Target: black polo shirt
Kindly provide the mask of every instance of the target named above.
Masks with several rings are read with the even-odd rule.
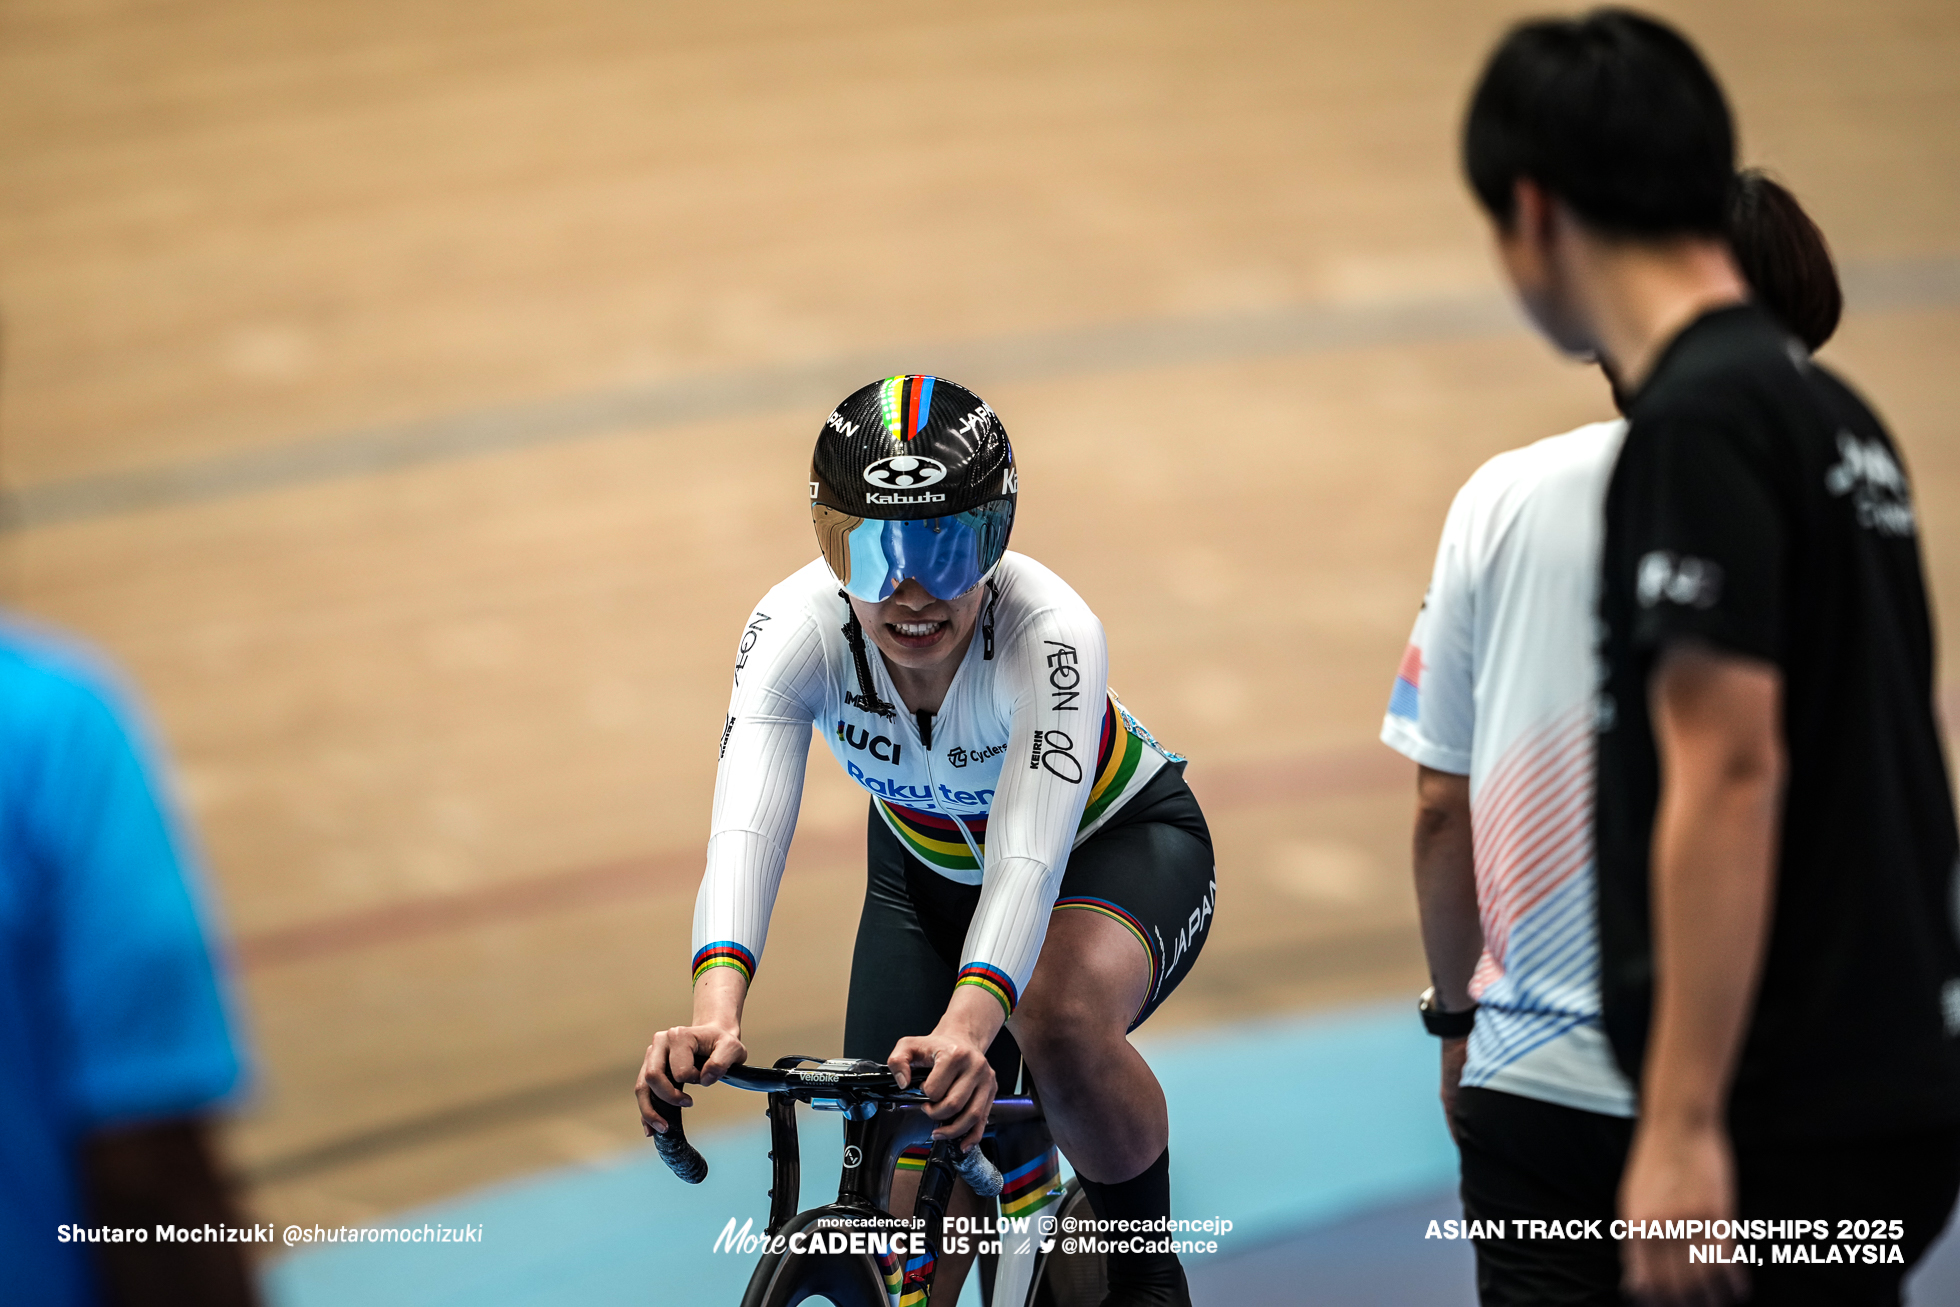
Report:
[[[1650,850],[1660,785],[1647,699],[1649,676],[1665,644],[1685,636],[1774,664],[1782,671],[1788,776],[1778,849],[1773,920],[1760,986],[1730,1101],[1736,1140],[1874,1134],[1960,1119],[1960,942],[1956,942],[1956,823],[1933,696],[1934,649],[1909,485],[1890,437],[1861,400],[1752,305],[1706,313],[1676,337],[1628,408],[1630,429],[1607,492],[1601,604],[1605,697],[1602,703],[1596,826],[1604,1020],[1620,1064],[1638,1083],[1651,1013]]]

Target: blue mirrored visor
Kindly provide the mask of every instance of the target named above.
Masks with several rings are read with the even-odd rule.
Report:
[[[868,603],[888,598],[907,579],[916,579],[935,599],[950,600],[966,592],[985,578],[1004,554],[1013,518],[1014,502],[1002,497],[969,511],[942,517],[913,520],[884,520],[855,517],[813,501],[812,516],[826,562],[847,593]]]

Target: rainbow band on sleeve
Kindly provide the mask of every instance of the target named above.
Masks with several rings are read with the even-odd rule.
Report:
[[[749,950],[735,942],[724,940],[705,945],[695,953],[693,964],[693,980],[697,982],[704,973],[715,967],[730,967],[739,970],[746,981],[752,981],[756,965],[754,956]]]
[[[955,989],[961,986],[972,985],[980,988],[995,998],[1002,1006],[1007,1016],[1011,1017],[1018,1002],[1018,989],[1004,970],[979,962],[969,962],[962,967],[956,980]]]
[[[1150,970],[1149,982],[1142,1001],[1128,1028],[1133,1031],[1152,995],[1156,993],[1162,978],[1162,957],[1143,924],[1119,905],[1104,899],[1084,896],[1057,899],[1053,910],[1086,910],[1098,913],[1116,922],[1130,932],[1145,952]]]

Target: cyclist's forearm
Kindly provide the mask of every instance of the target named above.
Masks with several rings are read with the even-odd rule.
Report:
[[[1414,876],[1423,942],[1437,996],[1446,1010],[1461,1011],[1473,1004],[1468,988],[1484,948],[1476,891],[1468,785],[1466,776],[1418,767],[1418,800],[1413,839]]]
[[[962,964],[955,987],[994,997],[1002,1022],[1011,1015],[1038,959],[1061,879],[1061,869],[1023,856],[998,854],[990,821],[986,874],[979,900],[962,945]]]
[[[934,1033],[967,1041],[984,1051],[991,1045],[1005,1021],[1005,1012],[998,1001],[978,986],[957,986]]]
[[[730,967],[714,967],[703,972],[695,982],[693,993],[692,1024],[696,1026],[715,1026],[738,1034],[748,986],[747,980],[738,969]]]

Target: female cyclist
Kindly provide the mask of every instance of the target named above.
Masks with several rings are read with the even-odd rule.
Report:
[[[977,1143],[998,1086],[1012,1087],[1023,1056],[1056,1140],[1103,1219],[1147,1220],[1169,1216],[1168,1127],[1163,1090],[1127,1038],[1187,974],[1206,936],[1216,893],[1210,838],[1177,756],[1163,750],[1106,686],[1107,653],[1101,624],[1080,597],[1041,563],[1006,550],[1017,504],[1018,468],[999,416],[973,393],[945,379],[908,374],[864,386],[831,412],[818,436],[808,484],[820,556],[768,592],[743,627],[721,747],[706,868],[695,911],[693,1022],[655,1035],[637,1089],[648,1132],[665,1129],[648,1095],[687,1105],[683,1084],[709,1084],[746,1057],[739,1026],[796,820],[810,729],[817,727],[845,772],[869,793],[868,886],[852,961],[844,1054],[888,1062],[902,1083],[922,1072],[937,1137]],[[1174,1252],[1111,1253],[1107,1305],[1189,1303]]]

